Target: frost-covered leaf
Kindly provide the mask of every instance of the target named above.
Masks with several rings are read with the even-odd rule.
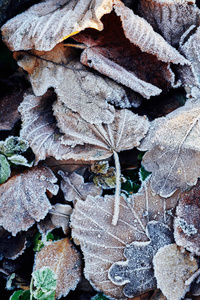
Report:
[[[69,229],[69,224],[70,216],[72,212],[72,207],[69,205],[64,204],[56,203],[49,211],[48,215],[46,216],[44,220],[42,220],[38,223],[38,227],[41,233],[46,236],[48,232],[52,231],[53,229],[62,227],[63,232],[66,234],[68,233]]]
[[[199,100],[188,100],[184,106],[167,115],[166,117],[158,118],[151,123],[150,129],[147,135],[142,142],[139,148],[144,151],[149,150],[143,157],[142,163],[146,170],[152,172],[152,187],[155,192],[160,194],[163,197],[168,197],[174,193],[177,188],[186,189],[190,186],[197,184],[197,178],[200,177],[200,166],[199,162],[200,154],[200,129],[199,125],[200,119],[200,105]]]
[[[187,283],[187,281],[197,269],[198,265],[196,259],[191,257],[189,253],[185,252],[181,252],[180,248],[175,244],[171,244],[159,249],[159,250],[154,257],[153,261],[156,280],[157,280],[157,287],[160,288],[164,295],[170,300],[179,300],[184,297],[185,293],[189,290],[189,286]]]
[[[151,24],[155,31],[160,33],[165,39],[169,43],[174,47],[178,47],[180,38],[185,31],[192,25],[198,26],[200,17],[200,11],[196,5],[194,0],[140,0],[140,4],[139,13],[143,17]]]
[[[7,158],[9,162],[16,165],[20,165],[30,167],[33,165],[33,162],[29,163],[27,159],[24,156],[20,155],[13,155]]]
[[[22,139],[21,137],[15,136],[10,136],[4,141],[0,141],[0,152],[5,155],[5,156],[10,157],[14,155],[18,155],[25,152],[29,147],[29,145],[27,141]]]
[[[68,201],[73,201],[78,199],[80,200],[84,200],[86,199],[88,195],[94,196],[99,195],[101,195],[102,191],[103,190],[99,187],[95,186],[92,182],[84,183],[84,177],[80,175],[75,172],[72,172],[69,176],[68,174],[61,171],[57,172],[62,178],[61,184],[61,188],[64,194],[65,200]]]
[[[120,202],[119,218],[116,227],[111,223],[115,198],[114,196],[96,197],[87,196],[86,201],[77,201],[71,217],[72,236],[79,241],[84,255],[85,263],[85,268],[84,272],[86,277],[95,288],[102,291],[108,296],[116,298],[125,299],[123,292],[123,288],[119,286],[115,286],[108,278],[108,271],[112,264],[116,262],[124,259],[123,252],[126,245],[134,241],[146,242],[148,239],[145,229],[149,220],[157,220],[165,223],[171,227],[172,216],[167,214],[167,210],[172,209],[175,204],[175,199],[172,203],[170,198],[167,204],[164,199],[154,193],[151,189],[149,180],[145,181],[139,193],[129,198],[121,197]]]
[[[107,173],[101,174],[103,173],[99,173],[92,175],[93,182],[94,182],[96,186],[102,187],[104,189],[112,189],[116,187],[116,172],[114,167],[109,167],[107,171]],[[121,183],[127,182],[126,181],[125,176],[124,178],[122,174],[120,177]],[[96,165],[98,163],[97,161]]]
[[[36,96],[41,96],[46,92],[48,88],[53,87],[58,96],[58,102],[64,102],[67,106],[67,107],[78,113],[86,120],[92,123],[111,123],[114,117],[114,107],[106,102],[108,101],[115,102],[115,101],[120,102],[120,101],[129,102],[124,88],[113,81],[100,75],[93,71],[91,71],[80,63],[79,60],[80,53],[75,49],[67,47],[63,44],[59,44],[51,52],[45,52],[33,51],[29,53],[25,52],[16,53],[16,59],[18,59],[18,64],[29,73],[33,90]]]
[[[63,155],[67,153],[67,147],[61,144],[61,137],[62,135],[56,125],[56,121],[53,115],[51,107],[52,103],[56,100],[55,94],[51,91],[49,91],[41,97],[37,97],[32,94],[25,95],[24,99],[19,108],[19,110],[22,116],[22,128],[20,132],[20,136],[24,139],[28,141],[36,157],[35,163],[46,158],[46,157],[53,156],[57,159],[62,159]]]
[[[34,221],[39,221],[45,217],[51,207],[52,207],[46,195],[46,191],[48,191],[55,195],[58,191],[58,186],[54,184],[57,180],[49,168],[45,167],[36,167],[19,174],[12,177],[5,183],[0,186],[0,223],[4,228],[12,233],[12,235],[16,235],[20,230],[26,230],[36,222]]]
[[[37,270],[43,267],[49,267],[56,275],[57,279],[56,292],[56,296],[58,299],[62,296],[66,296],[70,290],[75,290],[76,286],[80,279],[81,273],[81,259],[80,255],[69,240],[67,238],[54,242],[49,245],[44,247],[36,256],[34,270]]]
[[[0,154],[0,184],[4,183],[7,180],[11,173],[10,165],[8,161],[4,155]]]
[[[83,119],[80,115],[70,110],[63,104],[56,102],[53,106],[54,114],[57,119],[58,126],[64,134],[62,140],[63,144],[71,146],[71,152],[65,154],[65,159],[69,158],[87,160],[102,160],[112,156],[114,151],[118,152],[130,149],[139,145],[140,141],[145,135],[148,129],[149,123],[146,117],[137,115],[126,109],[120,110],[116,110],[114,121],[110,124],[91,124]]]
[[[147,224],[146,233],[150,241],[146,242],[138,242],[136,241],[126,246],[124,251],[124,255],[127,260],[123,261],[115,262],[110,268],[108,274],[109,279],[116,285],[125,285],[123,292],[126,297],[130,298],[156,288],[156,280],[154,276],[153,263],[152,261],[154,256],[160,248],[173,242],[173,233],[167,226],[160,222],[152,221]]]
[[[4,36],[4,40],[9,48],[16,51],[21,50],[27,50],[33,48],[46,51],[50,50],[61,40],[78,32],[87,28],[94,28],[98,30],[103,30],[103,25],[100,20],[103,15],[109,13],[112,9],[112,0],[100,0],[96,1],[92,0],[60,0],[59,2],[56,0],[48,0],[33,6],[25,12],[8,21],[2,28],[2,32]]]
[[[24,251],[26,247],[26,238],[25,234],[19,234],[15,237],[11,236],[11,234],[7,231],[0,227],[0,261],[3,257],[11,259],[15,259],[24,252]]]
[[[160,94],[163,88],[165,90],[176,85],[174,74],[170,67],[170,63],[189,66],[190,64],[179,52],[165,41],[164,38],[154,31],[150,24],[140,17],[134,14],[132,10],[127,7],[120,1],[114,1],[114,9],[112,13],[105,15],[102,19],[104,26],[104,30],[100,32],[88,29],[72,37],[77,41],[85,44],[87,47],[83,52],[81,56],[81,62],[87,66],[92,68],[139,93],[146,98]]]
[[[52,270],[52,269],[47,267],[43,267],[37,270],[32,273],[32,283],[30,291],[31,292],[31,296],[38,300],[46,300],[44,299],[54,300],[55,298],[56,287],[57,281],[56,275]]]
[[[198,184],[190,190],[179,195],[179,201],[178,205],[176,209],[176,217],[174,221],[174,233],[176,244],[185,248],[189,251],[199,256],[200,254],[200,204],[199,200],[200,194],[200,181]]]

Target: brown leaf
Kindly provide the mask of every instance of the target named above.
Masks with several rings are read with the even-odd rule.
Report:
[[[170,67],[170,63],[184,65],[190,65],[190,63],[172,47],[157,33],[153,29],[144,19],[134,14],[132,10],[124,6],[121,1],[114,1],[114,10],[111,14],[105,15],[102,19],[104,26],[104,30],[100,32],[91,29],[87,29],[72,38],[87,45],[81,56],[81,62],[86,65],[115,80],[139,93],[146,98],[160,94],[162,90],[176,85],[174,75]]]
[[[170,244],[172,245],[167,245],[159,249],[155,256],[153,260],[155,273],[155,276],[157,280],[157,287],[160,288],[163,293],[168,299],[173,300],[179,300],[184,297],[185,293],[189,290],[189,284],[187,284],[187,281],[196,270],[197,270],[198,266],[196,259],[190,257],[190,254],[186,252],[185,253],[181,252],[180,248],[175,244]]]
[[[64,239],[60,240],[42,248],[40,252],[38,252],[35,259],[35,263],[34,270],[38,270],[42,267],[49,267],[55,273],[57,278],[56,295],[58,299],[62,296],[66,296],[70,290],[74,290],[81,277],[81,258],[79,253],[74,247],[67,237]]]
[[[0,200],[1,204],[0,217],[0,223],[5,229],[9,231],[15,236],[18,232],[22,230],[26,230],[33,225],[35,221],[39,221],[45,217],[51,207],[51,205],[46,195],[46,191],[48,191],[55,195],[58,191],[58,186],[54,184],[57,180],[49,168],[41,166],[43,167],[38,167],[32,168],[19,174],[12,177],[5,183],[0,186]]]
[[[38,224],[38,228],[41,234],[43,235],[47,235],[48,232],[50,232],[56,228],[58,228],[62,227],[64,234],[67,234],[69,230],[69,224],[70,216],[72,212],[72,207],[69,205],[62,204],[58,203],[56,203],[49,211],[47,216],[46,216],[44,220],[41,220]]]
[[[189,251],[199,256],[200,254],[200,205],[199,201],[200,193],[200,181],[197,185],[187,192],[181,193],[178,198],[180,200],[176,209],[176,217],[174,221],[174,233],[176,244],[185,248]]]
[[[41,97],[37,97],[32,94],[25,95],[24,99],[19,108],[22,118],[22,128],[20,132],[20,137],[28,141],[30,146],[35,154],[36,158],[35,164],[37,164],[39,160],[44,160],[46,157],[53,156],[57,159],[62,159],[63,155],[67,153],[68,147],[61,144],[61,137],[62,135],[56,125],[56,121],[53,115],[52,110],[52,104],[56,99],[55,94],[51,91],[49,91]]]
[[[124,260],[123,252],[126,245],[134,241],[147,242],[148,238],[146,234],[146,226],[148,221],[155,220],[163,222],[172,226],[172,216],[168,215],[168,211],[173,209],[176,203],[174,198],[173,203],[170,198],[166,201],[154,193],[151,189],[149,180],[143,183],[141,190],[130,198],[121,197],[120,202],[119,218],[116,227],[111,223],[115,198],[114,196],[96,197],[88,196],[86,201],[77,201],[71,218],[72,236],[79,241],[84,255],[85,263],[85,268],[84,272],[86,277],[97,290],[100,290],[107,295],[119,299],[127,299],[123,294],[123,288],[115,285],[108,279],[108,271],[112,264],[118,261]]]
[[[148,129],[149,123],[146,117],[139,116],[126,109],[120,110],[116,110],[114,121],[110,124],[91,124],[83,119],[79,114],[72,111],[63,104],[58,102],[53,105],[54,114],[58,122],[58,126],[64,134],[62,138],[62,143],[71,147],[71,152],[66,153],[64,157],[66,159],[71,158],[76,160],[80,159],[88,161],[95,160],[102,160],[112,156],[114,151],[118,152],[136,147],[140,144],[140,140],[144,137]]]
[[[14,51],[34,49],[47,51],[52,49],[55,45],[65,38],[85,29],[86,28],[94,28],[98,30],[103,30],[103,25],[100,20],[103,15],[109,13],[112,9],[112,0],[97,0],[99,1],[91,0],[62,0],[58,2],[57,0],[48,0],[33,6],[25,12],[8,21],[2,28],[2,32],[4,36],[4,40],[9,48]]]
[[[163,197],[168,197],[174,193],[177,188],[186,189],[190,186],[197,184],[197,178],[200,177],[199,159],[200,151],[200,133],[199,126],[200,116],[199,112],[200,110],[199,99],[197,100],[193,100],[187,101],[185,105],[168,114],[166,117],[158,118],[151,123],[150,129],[147,135],[140,145],[140,150],[144,151],[149,150],[144,156],[142,162],[146,170],[152,172],[152,187],[155,192],[160,194]]]
[[[140,3],[139,14],[144,18],[151,24],[155,31],[161,34],[165,39],[168,43],[177,48],[179,45],[180,38],[185,31],[192,25],[199,25],[200,11],[196,5],[194,0],[175,0],[177,1],[171,0],[141,0]]]
[[[75,49],[67,47],[67,49],[64,44],[58,44],[52,51],[46,52],[33,51],[29,53],[23,52],[15,53],[15,58],[18,59],[18,64],[29,73],[33,90],[36,96],[41,96],[46,92],[48,88],[53,87],[58,96],[58,102],[64,102],[67,106],[67,107],[80,114],[86,121],[93,123],[110,123],[114,118],[114,107],[108,104],[107,101],[121,103],[130,106],[128,98],[124,89],[115,82],[96,73],[91,71],[79,62],[79,52]]]
[[[68,174],[61,171],[57,172],[62,178],[61,184],[61,188],[63,192],[65,200],[68,201],[80,200],[84,200],[86,199],[88,195],[94,196],[99,195],[101,195],[102,191],[103,190],[99,187],[95,186],[93,182],[84,183],[84,178],[80,175],[74,172],[69,175]]]

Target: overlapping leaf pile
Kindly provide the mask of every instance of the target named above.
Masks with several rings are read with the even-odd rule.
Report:
[[[57,278],[55,297],[66,296],[70,290],[74,290],[81,277],[81,256],[69,240],[69,222],[74,243],[80,246],[84,256],[84,275],[96,290],[113,299],[127,300],[143,293],[159,288],[168,300],[177,300],[184,298],[192,283],[196,285],[194,296],[198,295],[198,269],[200,250],[200,181],[200,99],[199,37],[200,10],[193,0],[140,0],[134,11],[119,0],[45,0],[8,21],[2,28],[3,41],[14,54],[19,66],[28,73],[32,89],[27,92],[18,108],[22,122],[20,138],[27,142],[35,154],[35,167],[17,174],[11,174],[11,178],[0,186],[0,225],[6,230],[14,236],[23,230],[28,230],[36,221],[45,247],[35,257],[35,269],[50,267]],[[138,193],[121,194],[121,183],[127,180],[121,173],[119,152],[135,149],[145,152],[141,164],[151,175],[146,178],[139,177],[142,183]],[[90,165],[95,162],[100,162],[90,168],[95,172],[97,186],[92,182],[85,182],[81,174],[63,172],[62,167],[58,174],[62,177],[60,188],[63,192],[63,203],[57,196],[55,205],[51,204],[50,197],[58,193],[57,179],[48,166],[36,164],[52,156],[61,165],[75,160],[79,166],[85,161]],[[161,100],[178,88],[185,91],[185,104],[154,120],[148,120],[149,112],[142,109],[147,101]],[[0,255],[14,259],[24,251],[26,236],[16,244],[18,249],[7,255],[5,241]],[[46,241],[47,233],[60,226],[67,237],[52,243]],[[105,189],[102,197],[102,188],[107,189],[109,176],[113,178],[111,187],[116,187],[115,195],[108,194]],[[109,167],[107,160],[114,156],[115,167]]]

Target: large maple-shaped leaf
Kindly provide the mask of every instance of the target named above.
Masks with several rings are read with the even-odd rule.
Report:
[[[144,151],[149,150],[144,156],[142,162],[146,170],[152,172],[152,187],[154,191],[158,193],[163,197],[168,197],[173,194],[177,188],[185,189],[189,186],[195,185],[197,182],[197,178],[200,177],[200,166],[199,162],[200,152],[200,132],[199,128],[200,114],[200,107],[199,100],[191,100],[186,102],[185,106],[182,107],[169,114],[165,117],[159,118],[153,121],[147,135],[141,144],[140,149]]]
[[[88,27],[103,30],[103,25],[100,20],[103,15],[109,13],[112,9],[112,0],[97,0],[99,1],[91,0],[59,0],[61,1],[53,0],[48,0],[33,6],[25,12],[8,21],[2,28],[4,39],[9,48],[16,51],[21,50],[35,49],[40,50],[50,50],[61,40],[65,37],[70,36]]]
[[[157,287],[160,288],[163,293],[168,299],[173,300],[179,300],[183,298],[185,294],[189,289],[189,285],[190,285],[187,281],[197,269],[198,265],[196,259],[191,257],[189,253],[185,252],[184,254],[181,250],[176,244],[171,244],[163,247],[158,250],[153,259],[154,268],[155,272],[155,276],[157,280]]]
[[[22,128],[20,132],[20,136],[24,139],[28,141],[36,157],[35,164],[39,161],[44,159],[49,156],[53,156],[57,159],[62,159],[64,154],[66,154],[69,148],[61,144],[61,137],[62,135],[56,125],[56,121],[53,115],[52,110],[52,104],[56,99],[56,95],[51,91],[49,91],[41,97],[37,97],[32,94],[25,95],[24,99],[19,108],[22,118]]]
[[[199,200],[200,196],[200,181],[198,184],[189,191],[182,193],[178,196],[179,201],[178,205],[176,209],[176,217],[174,221],[174,234],[176,243],[180,246],[185,248],[189,251],[199,256],[200,254],[200,204]]]
[[[84,272],[87,279],[99,290],[103,291],[107,295],[119,299],[125,299],[122,287],[114,285],[108,278],[108,271],[112,264],[116,262],[124,259],[123,252],[126,245],[134,241],[147,242],[148,238],[146,234],[146,226],[149,221],[154,220],[160,221],[171,226],[172,220],[172,212],[177,200],[166,199],[170,202],[165,203],[163,199],[152,191],[149,180],[144,182],[138,194],[134,195],[130,198],[121,197],[120,202],[119,218],[116,226],[113,226],[111,222],[115,200],[115,196],[95,197],[88,196],[86,201],[77,201],[71,218],[72,236],[80,242],[81,248],[84,254],[85,264],[85,268]],[[167,212],[171,213],[169,216]]]
[[[60,298],[67,295],[70,290],[74,290],[81,277],[81,257],[79,253],[71,243],[68,238],[60,240],[49,245],[44,247],[36,256],[35,261],[34,270],[37,270],[43,267],[48,267],[55,273],[57,278],[56,293],[56,298]]]
[[[152,261],[154,256],[160,248],[173,242],[173,233],[169,229],[169,228],[162,223],[156,221],[152,221],[147,224],[146,231],[148,238],[149,236],[150,241],[146,242],[134,242],[129,245],[127,245],[124,251],[124,255],[127,260],[125,261],[120,261],[115,263],[110,267],[108,275],[109,278],[114,284],[124,286],[123,292],[126,297],[130,298],[156,288],[156,279],[154,276],[153,263]]]
[[[20,230],[26,230],[33,225],[35,221],[39,221],[45,217],[51,207],[51,205],[46,195],[47,190],[48,191],[55,195],[58,191],[58,186],[54,184],[57,180],[56,178],[49,168],[45,167],[36,167],[29,170],[19,174],[12,177],[5,183],[0,186],[0,223],[4,228],[12,233],[12,235],[16,235]]]
[[[170,63],[184,65],[187,70],[190,64],[179,52],[165,41],[164,38],[154,31],[150,24],[140,17],[134,14],[132,10],[127,7],[120,1],[114,1],[114,8],[112,13],[105,15],[102,19],[104,26],[104,30],[100,32],[94,30],[88,29],[72,37],[77,41],[84,43],[87,47],[83,52],[81,56],[81,62],[86,65],[98,71],[140,93],[147,99],[151,96],[160,94],[162,89],[166,89],[176,85],[174,74],[170,67]]]
[[[18,64],[26,70],[29,74],[33,90],[36,96],[41,96],[46,92],[48,88],[53,87],[58,96],[58,100],[64,102],[67,106],[69,108],[78,113],[86,120],[92,123],[111,123],[114,117],[114,107],[106,102],[108,101],[120,103],[121,102],[126,103],[130,106],[125,90],[115,82],[96,73],[89,70],[79,62],[79,54],[76,49],[66,48],[64,44],[59,44],[51,52],[45,52],[33,51],[30,53],[20,52],[15,54],[18,59]]]
[[[155,31],[161,34],[165,39],[169,43],[174,47],[178,47],[180,38],[185,31],[192,25],[199,25],[200,11],[196,5],[194,0],[175,0],[177,1],[171,0],[141,0],[140,3],[139,14],[143,17],[151,24]]]

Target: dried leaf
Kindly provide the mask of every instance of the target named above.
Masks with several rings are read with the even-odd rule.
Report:
[[[110,268],[108,274],[108,278],[116,285],[124,286],[123,291],[124,295],[129,298],[133,297],[148,291],[156,288],[156,280],[154,276],[153,263],[152,264],[153,257],[157,252],[160,248],[173,242],[173,234],[165,224],[156,221],[152,221],[147,224],[146,233],[150,240],[151,241],[145,242],[134,242],[126,246],[124,251],[124,255],[127,260],[114,263]]]
[[[185,31],[192,25],[199,25],[200,11],[196,5],[194,0],[175,0],[177,1],[171,0],[140,0],[140,6],[139,11],[141,16],[143,17],[151,24],[155,31],[160,33],[165,39],[168,43],[175,47],[178,47],[180,38]]]
[[[76,286],[80,279],[81,273],[81,259],[80,255],[77,250],[73,247],[72,243],[66,238],[61,240],[60,240],[49,245],[44,247],[40,252],[38,252],[36,256],[34,270],[37,270],[45,266],[50,268],[56,275],[57,279],[56,294],[56,298],[61,298],[61,296],[66,296],[70,290],[75,290]]]
[[[35,221],[39,221],[45,217],[51,207],[51,205],[45,193],[48,191],[55,195],[58,191],[58,186],[53,184],[57,181],[51,170],[46,167],[36,167],[19,174],[12,177],[5,183],[0,186],[0,200],[1,204],[0,219],[0,223],[5,229],[9,231],[15,236],[18,232],[22,230],[26,230],[33,225]]]
[[[0,229],[0,261],[3,257],[11,259],[15,259],[24,252],[24,251],[26,247],[26,237],[24,234],[20,234],[15,237],[12,237],[10,233],[2,228],[1,226]]]
[[[165,223],[171,225],[172,216],[167,215],[167,211],[175,205],[175,200],[167,199],[170,201],[165,204],[165,200],[161,198],[152,191],[148,180],[143,183],[139,193],[129,198],[121,197],[120,202],[119,218],[116,227],[111,223],[115,198],[115,196],[95,197],[88,196],[86,201],[77,201],[71,218],[72,236],[80,242],[81,248],[84,254],[85,264],[85,268],[84,272],[86,277],[94,287],[109,296],[115,298],[126,299],[123,293],[122,287],[114,285],[108,278],[108,271],[112,264],[116,262],[124,259],[123,252],[126,245],[134,241],[146,242],[148,239],[145,229],[149,220],[157,220]]]
[[[186,252],[182,253],[179,248],[176,244],[172,244],[163,247],[158,251],[154,257],[153,261],[155,273],[155,276],[157,280],[157,285],[161,290],[166,297],[171,300],[179,300],[184,297],[185,293],[189,290],[189,286],[187,283],[187,281],[196,270],[197,270],[198,266],[196,259],[190,257],[190,254]]]
[[[33,48],[39,50],[43,50],[47,51],[50,50],[63,39],[89,27],[99,30],[103,30],[103,25],[100,20],[103,15],[109,13],[112,9],[112,0],[100,0],[96,1],[92,0],[78,0],[80,1],[72,0],[71,1],[65,0],[58,1],[56,0],[48,0],[33,6],[25,12],[8,21],[2,28],[2,32],[4,36],[4,40],[9,48],[16,51],[21,50],[27,50]]]
[[[36,157],[35,163],[38,163],[38,161],[43,160],[49,156],[53,156],[57,159],[62,159],[63,155],[67,153],[68,147],[61,144],[61,137],[62,135],[56,125],[56,121],[54,117],[52,112],[51,105],[56,99],[55,95],[52,91],[48,91],[45,95],[41,97],[37,97],[32,94],[25,95],[24,99],[19,108],[19,110],[22,116],[22,128],[20,132],[20,136],[24,139],[28,141]]]
[[[139,148],[144,151],[149,150],[143,157],[142,163],[146,170],[152,172],[152,187],[155,192],[160,194],[163,197],[168,197],[174,193],[177,188],[186,189],[190,186],[197,184],[197,178],[200,177],[199,159],[200,147],[199,149],[200,141],[199,123],[200,119],[199,108],[200,110],[199,100],[191,100],[186,102],[185,106],[179,108],[165,117],[159,118],[153,121],[149,131]]]
[[[92,123],[111,123],[114,117],[114,107],[108,104],[107,101],[116,102],[124,101],[125,103],[129,101],[124,88],[107,78],[101,76],[101,75],[91,71],[79,62],[79,52],[75,49],[67,47],[67,49],[64,44],[59,44],[51,52],[45,52],[33,51],[29,53],[23,52],[16,53],[16,59],[18,59],[18,64],[29,73],[33,90],[36,96],[41,96],[46,92],[48,88],[53,87],[58,96],[58,102],[64,102],[67,106],[67,107],[78,113],[86,120]],[[62,76],[62,82],[60,79]]]
[[[61,171],[57,172],[63,179],[61,182],[61,188],[64,194],[64,197],[66,201],[82,200],[86,199],[88,195],[94,196],[99,195],[101,195],[102,191],[103,190],[99,187],[95,186],[92,182],[84,183],[84,178],[80,175],[74,172],[69,175],[68,174]]]
[[[127,7],[120,1],[114,1],[114,10],[111,14],[105,15],[102,19],[104,26],[104,30],[100,32],[88,29],[72,37],[77,41],[83,43],[88,46],[83,52],[81,56],[81,62],[87,66],[95,69],[101,73],[130,88],[139,93],[146,98],[160,94],[163,89],[167,89],[172,86],[176,86],[174,74],[170,67],[170,63],[184,65],[191,65],[176,49],[172,47],[157,33],[153,29],[144,19],[134,14],[132,10]]]
[[[48,214],[43,221],[42,219],[38,224],[39,232],[40,230],[41,234],[45,236],[54,229],[62,227],[64,234],[67,234],[69,230],[69,222],[70,216],[72,212],[72,206],[63,204],[57,203],[49,210],[49,212]]]
[[[64,105],[58,102],[53,105],[54,114],[57,119],[58,125],[64,134],[62,138],[62,143],[71,146],[71,152],[65,154],[65,159],[72,158],[76,160],[79,159],[90,161],[91,160],[102,160],[112,156],[114,151],[118,152],[130,149],[139,145],[140,141],[145,135],[148,129],[149,123],[146,117],[139,116],[126,109],[120,110],[116,110],[114,121],[110,124],[91,124],[87,122],[78,114],[73,112]]]
[[[176,244],[185,248],[189,251],[199,256],[200,254],[200,205],[199,201],[200,193],[200,181],[198,184],[189,191],[181,194],[178,196],[179,201],[178,205],[176,209],[176,214],[177,216],[174,221],[174,233]]]

